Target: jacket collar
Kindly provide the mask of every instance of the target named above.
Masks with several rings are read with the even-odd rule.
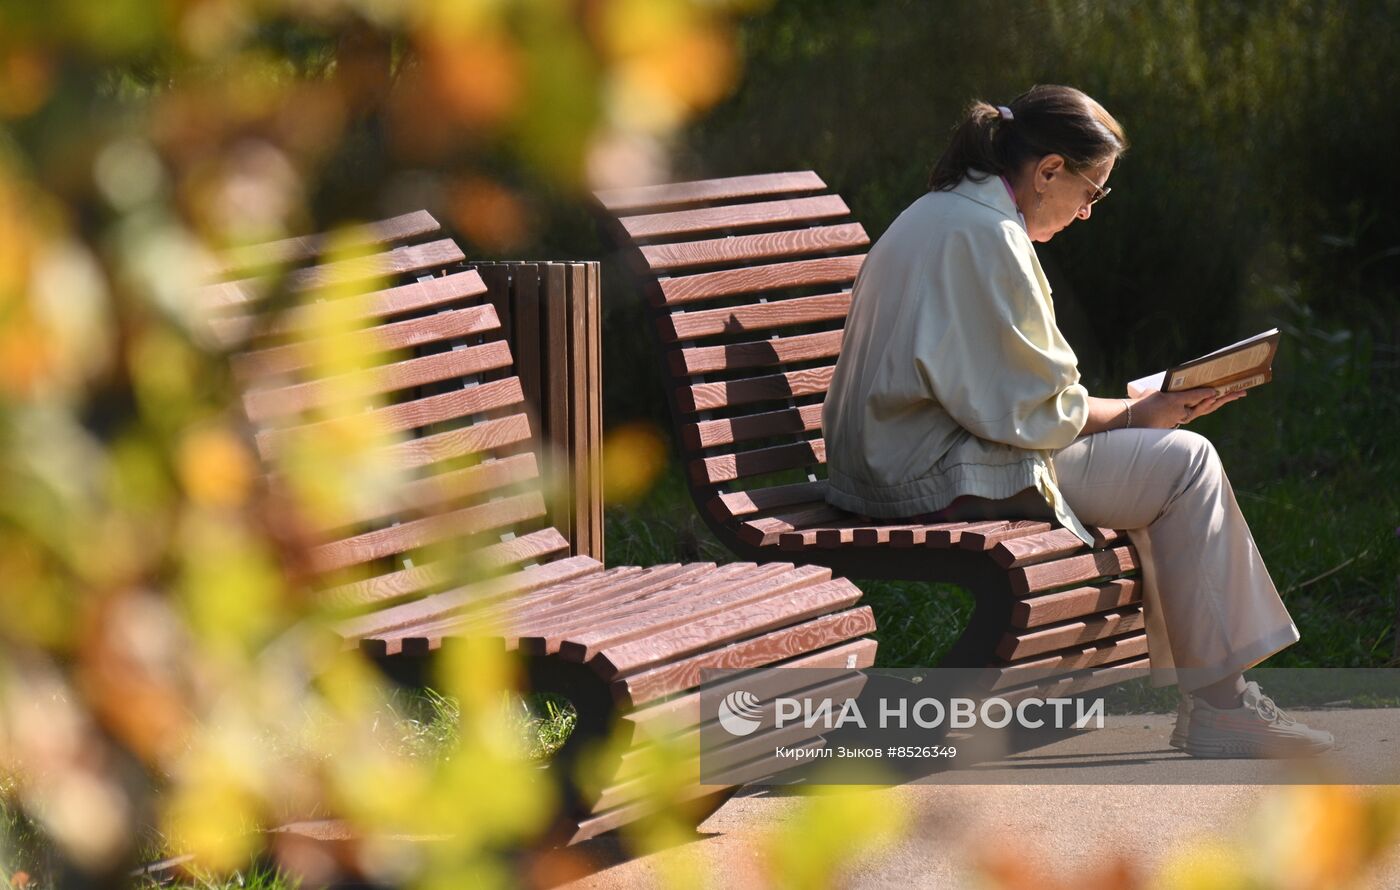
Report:
[[[956,194],[991,208],[1019,224],[1025,229],[1025,222],[1001,178],[994,174],[987,174],[971,169],[951,191]],[[974,176],[981,180],[974,180]]]

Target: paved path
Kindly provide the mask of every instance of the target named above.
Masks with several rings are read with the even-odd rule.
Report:
[[[1184,782],[1254,781],[1279,764],[1242,761],[1197,761],[1165,745],[1172,721],[1169,715],[1112,719],[1106,729],[1082,734],[974,769],[933,777],[930,784],[908,784],[875,792],[908,815],[911,831],[901,843],[851,870],[845,885],[860,888],[971,888],[969,865],[980,843],[990,843],[1027,861],[1045,860],[1044,875],[1071,878],[1101,866],[1109,858],[1122,853],[1149,869],[1199,835],[1239,836],[1261,802],[1282,792],[1278,787],[1256,784],[1178,784]],[[572,866],[588,874],[560,886],[572,889],[664,887],[667,866],[697,870],[706,875],[703,887],[759,888],[766,885],[752,840],[762,830],[787,818],[801,802],[783,790],[753,789],[735,797],[702,825],[695,841],[646,857],[627,859],[614,838],[601,838],[578,847]],[[1395,711],[1352,710],[1297,714],[1308,724],[1328,728],[1338,737],[1340,750],[1330,763],[1363,762],[1392,777],[1400,764],[1400,730]],[[1374,886],[1400,889],[1400,859],[1396,856]],[[960,784],[966,780],[1004,784]],[[1026,886],[1048,886],[1049,880]]]

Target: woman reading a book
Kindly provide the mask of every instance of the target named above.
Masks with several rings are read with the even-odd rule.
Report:
[[[831,504],[859,514],[930,522],[1001,518],[1051,518],[1091,543],[1083,523],[1127,530],[1143,564],[1145,622],[1156,677],[1173,677],[1184,693],[1172,742],[1198,756],[1285,756],[1314,753],[1332,747],[1332,736],[1291,721],[1242,672],[1300,638],[1255,546],[1212,443],[1180,427],[1244,395],[1206,389],[1150,394],[1137,399],[1093,398],[1080,383],[1075,356],[1056,325],[1051,290],[1033,248],[1091,212],[1110,191],[1106,182],[1127,144],[1120,124],[1094,100],[1069,86],[1037,86],[1004,106],[974,103],[933,171],[929,191],[904,211],[871,249],[854,286],[853,305],[823,414]]]

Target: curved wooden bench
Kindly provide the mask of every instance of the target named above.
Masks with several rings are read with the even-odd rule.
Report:
[[[212,286],[204,296],[231,309],[213,327],[227,342],[244,341],[233,361],[262,458],[271,459],[320,421],[316,413],[347,392],[381,397],[371,416],[388,436],[378,453],[410,476],[389,504],[359,507],[346,526],[319,530],[319,542],[308,554],[309,567],[324,581],[317,594],[325,602],[354,612],[335,627],[343,640],[393,664],[429,654],[459,637],[486,638],[524,658],[530,690],[565,695],[578,709],[577,728],[550,766],[569,802],[557,835],[568,842],[583,840],[649,814],[644,750],[661,736],[677,733],[690,744],[698,737],[701,671],[706,668],[748,668],[778,664],[857,669],[874,663],[874,620],[858,589],[822,567],[779,563],[693,564],[609,568],[587,556],[568,556],[569,541],[549,524],[524,394],[479,273],[448,267],[464,258],[451,240],[393,246],[396,241],[433,234],[438,225],[424,212],[358,230],[378,252],[334,269],[313,265],[289,274],[293,290],[340,277],[389,278],[387,288],[338,296],[368,327],[349,336],[344,345],[374,356],[369,369],[328,380],[309,374],[310,351],[292,335],[310,324],[313,313],[304,306],[273,314],[251,309],[264,285],[246,279]],[[626,743],[601,788],[583,788],[574,781],[574,759],[585,746],[620,731]],[[312,259],[322,241],[308,239],[274,245],[263,254],[283,263]],[[772,770],[760,756],[770,739],[761,733],[741,741],[728,756],[754,760],[754,778]],[[695,784],[686,796],[703,799],[699,815],[719,805],[733,790]]]
[[[1082,689],[1097,676],[1124,678],[1148,664],[1136,553],[1122,531],[1095,528],[1095,547],[1085,547],[1071,532],[1037,520],[951,523],[885,522],[845,512],[826,504],[821,408],[841,346],[852,288],[870,241],[843,201],[811,170],[598,192],[603,226],[646,295],[664,371],[669,379],[669,406],[691,493],[713,533],[741,558],[819,564],[854,578],[952,582],[973,591],[976,605],[969,624],[941,665],[993,668],[999,686],[1066,674]]]

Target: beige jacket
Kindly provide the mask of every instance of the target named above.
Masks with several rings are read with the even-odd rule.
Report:
[[[967,177],[951,191],[926,193],[903,212],[872,248],[857,278],[843,346],[822,414],[829,475],[827,500],[837,507],[878,518],[909,517],[942,509],[960,494],[1001,500],[1032,486],[1041,492],[1061,523],[1087,542],[1092,540],[1060,495],[1054,478],[1053,453],[1075,440],[1088,418],[1088,393],[1079,382],[1076,357],[1056,325],[1050,287],[1012,199],[1000,178],[992,175],[979,182]]]

